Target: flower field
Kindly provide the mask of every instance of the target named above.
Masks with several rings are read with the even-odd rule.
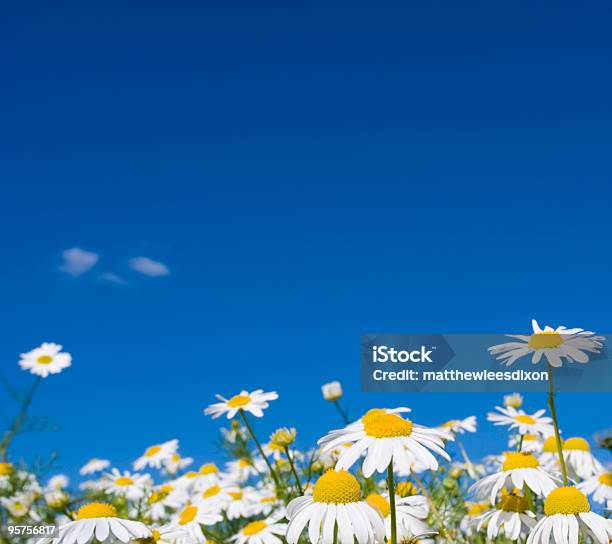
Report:
[[[202,417],[217,418],[224,457],[197,466],[174,438],[159,444],[144,444],[142,455],[127,467],[116,467],[107,459],[91,459],[80,469],[81,481],[72,483],[62,474],[46,475],[11,458],[11,441],[26,428],[29,404],[46,379],[56,379],[73,364],[71,356],[58,344],[46,343],[20,357],[19,366],[34,377],[28,393],[18,397],[18,410],[0,442],[0,543],[82,544],[95,543],[224,544],[372,544],[520,542],[530,544],[611,543],[612,474],[602,451],[595,454],[585,436],[561,436],[552,387],[537,411],[525,411],[521,394],[506,395],[485,414],[447,421],[442,418],[438,427],[427,427],[412,419],[410,406],[373,406],[356,420],[349,419],[343,406],[344,393],[338,381],[322,385],[322,395],[330,404],[329,432],[305,450],[297,448],[299,429],[281,427],[269,436],[257,436],[253,424],[280,395],[263,390],[230,392],[204,407]],[[511,342],[490,348],[491,355],[507,366],[524,359],[542,365],[553,379],[554,368],[567,364],[588,364],[590,354],[599,352],[605,339],[581,329],[541,327],[534,320],[532,335],[514,336]],[[477,432],[481,425],[495,425],[508,431],[506,451],[493,451],[484,459],[473,460],[461,441],[464,435]],[[58,527],[52,537],[41,531],[49,525]]]

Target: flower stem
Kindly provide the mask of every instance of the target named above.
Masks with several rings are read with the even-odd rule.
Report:
[[[348,415],[346,413],[342,408],[339,403],[338,400],[334,400],[333,403],[336,407],[342,418],[344,422],[344,423],[348,425],[349,423]]]
[[[552,417],[555,434],[555,438],[558,456],[562,474],[564,486],[568,486],[568,481],[566,467],[563,453],[556,412],[554,400],[553,375],[552,366],[548,362],[548,402]]]
[[[387,480],[389,496],[390,509],[391,521],[391,544],[397,544],[397,526],[396,517],[395,494],[394,480],[393,469],[393,459],[392,457],[387,470],[388,474]]]
[[[10,429],[5,434],[0,445],[0,459],[2,462],[6,462],[8,448],[12,440],[20,431],[26,420],[26,413],[33,398],[38,386],[42,380],[42,377],[38,376],[35,380],[30,390],[24,399],[21,408]]]
[[[522,447],[524,438],[524,435],[522,434],[518,435],[520,436],[518,441],[517,444],[517,449],[516,451],[520,453],[522,451]]]
[[[441,527],[444,527],[444,521],[433,499],[425,487],[422,481],[418,476],[417,473],[411,470],[411,474],[419,489],[425,498],[427,499],[434,516]],[[444,536],[450,544],[455,541],[446,529],[444,532]]]
[[[276,474],[269,460],[265,454],[262,447],[253,430],[244,412],[244,410],[240,409],[239,412],[242,419],[250,435],[254,441],[258,450],[260,454],[263,458],[269,470],[272,479],[277,489],[280,489],[280,485]]]
[[[304,493],[301,485],[300,480],[298,475],[288,447],[289,446],[284,446],[283,448],[284,450],[290,465],[291,470],[296,481],[296,482],[300,495],[303,495]]]

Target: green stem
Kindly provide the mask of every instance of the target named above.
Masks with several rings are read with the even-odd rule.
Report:
[[[250,435],[254,441],[258,450],[260,454],[263,458],[269,470],[272,479],[277,489],[280,489],[280,485],[276,474],[269,460],[265,454],[262,447],[255,434],[242,408],[239,412],[242,419]]]
[[[333,403],[336,407],[342,418],[344,422],[344,423],[348,425],[349,423],[348,415],[346,413],[342,408],[338,402],[338,400],[334,400]]]
[[[558,424],[554,400],[553,375],[552,366],[548,362],[548,402],[552,417],[555,434],[555,438],[557,449],[563,480],[564,486],[568,486],[568,481],[566,467],[563,455],[562,444]]]
[[[395,495],[395,491],[393,469],[393,459],[392,457],[387,470],[388,474],[387,480],[388,486],[390,508],[391,522],[391,544],[397,544],[397,529],[396,516]]]
[[[477,477],[476,471],[473,464],[470,459],[465,448],[459,439],[457,437],[456,443],[463,457],[465,462],[468,467],[468,473],[471,471],[470,477],[476,479]]]
[[[284,446],[284,450],[290,465],[291,470],[296,481],[297,486],[301,496],[304,494],[303,489],[301,485],[299,477],[296,470],[288,447]]]
[[[416,472],[411,471],[412,476],[423,496],[427,499],[434,516],[439,524],[441,528],[444,528],[444,535],[448,542],[452,543],[455,541],[444,526],[444,521],[433,499],[425,487],[422,481],[418,476]]]
[[[517,445],[517,449],[516,451],[520,453],[522,451],[522,447],[524,438],[524,434],[520,434],[520,437]]]
[[[26,414],[39,384],[42,380],[42,377],[38,376],[35,380],[30,390],[24,399],[21,408],[10,429],[5,434],[0,445],[0,460],[5,463],[7,459],[7,450],[13,438],[18,434],[26,420]]]

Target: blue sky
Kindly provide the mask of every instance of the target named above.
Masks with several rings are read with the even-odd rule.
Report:
[[[257,427],[264,437],[277,425],[297,425],[303,446],[338,423],[333,409],[320,398],[320,383],[336,378],[343,382],[354,415],[374,405],[410,404],[416,420],[428,424],[475,413],[481,417],[483,434],[467,440],[477,456],[502,446],[503,433],[482,422],[484,413],[500,399],[489,395],[395,395],[392,398],[358,392],[359,334],[367,332],[501,332],[528,329],[530,320],[609,331],[610,215],[610,4],[539,3],[537,6],[440,3],[165,3],[84,5],[83,3],[8,5],[1,23],[0,230],[3,232],[1,372],[17,385],[28,385],[29,377],[16,366],[18,354],[46,341],[57,341],[73,354],[73,367],[45,382],[31,409],[61,425],[61,431],[20,437],[14,444],[14,456],[61,454],[59,468],[72,474],[90,456],[107,456],[123,468],[150,443],[179,437],[182,452],[200,461],[218,454],[213,444],[219,425],[201,414],[215,393],[232,394],[242,388],[276,389],[281,395]],[[558,401],[562,429],[589,435],[608,426],[610,395],[563,395]],[[97,254],[96,265],[77,276],[62,271],[62,252],[73,247]],[[158,275],[144,275],[131,260],[142,256],[167,266]],[[541,408],[545,399],[529,396],[528,408]],[[14,407],[3,400],[0,411],[8,417]]]

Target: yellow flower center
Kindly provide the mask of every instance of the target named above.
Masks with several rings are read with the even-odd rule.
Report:
[[[372,493],[366,497],[366,502],[371,506],[379,511],[383,517],[387,517],[390,512],[390,504],[385,497],[376,493]]]
[[[242,468],[250,467],[251,466],[251,462],[250,460],[245,458],[241,458],[238,462],[239,466]]]
[[[243,534],[246,536],[251,536],[256,534],[264,530],[267,526],[266,522],[262,521],[255,521],[246,525],[243,529]]]
[[[538,439],[538,437],[534,435],[529,434],[525,434],[524,436],[523,434],[523,441],[537,441]]]
[[[411,434],[413,426],[412,422],[397,415],[393,414],[386,414],[373,418],[367,420],[369,421],[364,422],[364,429],[367,435],[377,438],[403,437],[408,436]]]
[[[532,334],[528,343],[528,347],[532,349],[547,349],[556,348],[560,346],[564,343],[564,339],[559,333],[552,331],[542,331],[544,332],[536,333]]]
[[[243,492],[241,491],[237,491],[235,492],[231,492],[227,493],[235,500],[239,500],[242,499],[243,496]]]
[[[271,503],[276,501],[278,499],[274,496],[269,496],[271,497],[264,497],[260,499],[260,503]]]
[[[112,504],[93,502],[83,506],[78,510],[76,520],[84,519],[110,517],[116,517],[117,513],[115,508]]]
[[[47,355],[42,355],[37,358],[37,363],[40,364],[45,365],[50,364],[53,360],[53,358],[51,356]]]
[[[505,459],[502,468],[505,471],[522,468],[538,468],[539,463],[535,456],[529,453],[521,452],[505,452]]]
[[[382,415],[386,415],[386,411],[383,409],[371,409],[366,412],[366,413],[362,418],[362,423],[365,425],[370,421]]]
[[[154,542],[158,542],[161,538],[161,536],[160,532],[156,529],[152,529],[151,532],[151,538],[152,538]]]
[[[516,421],[520,423],[532,425],[536,423],[536,420],[532,417],[528,415],[519,415],[514,417],[515,421]]]
[[[205,498],[209,498],[214,496],[220,493],[221,489],[219,485],[214,485],[207,489],[202,493],[202,497]]]
[[[450,420],[443,424],[442,423],[442,427],[445,428],[450,428],[459,423],[459,420]]]
[[[482,513],[487,510],[490,506],[489,503],[473,503],[468,509],[468,515],[472,516],[476,516]]]
[[[545,440],[543,448],[543,451],[549,453],[556,453],[557,451],[556,439],[555,436],[551,436]],[[563,448],[563,441],[561,441],[562,446]]]
[[[181,457],[178,453],[174,453],[171,457],[171,461],[173,462],[177,462],[180,461]]]
[[[518,496],[514,494],[508,494],[503,496],[497,506],[498,509],[508,512],[513,512],[520,513],[529,510],[529,504],[526,498],[521,496]]]
[[[114,483],[118,486],[129,486],[134,484],[134,482],[131,478],[127,477],[120,477],[115,479]]]
[[[144,455],[146,457],[151,457],[158,453],[161,449],[162,449],[160,445],[154,445],[156,446],[152,446],[147,449]]]
[[[412,482],[407,481],[403,482],[399,482],[395,488],[396,494],[403,498],[404,497],[415,495],[419,492],[418,491]]]
[[[161,491],[164,493],[168,494],[169,493],[174,489],[172,485],[168,484],[163,484],[161,487]]]
[[[178,522],[181,526],[189,523],[194,520],[198,512],[198,507],[190,505],[183,510],[179,516],[179,520]]]
[[[314,501],[326,503],[342,504],[356,502],[360,501],[361,497],[360,485],[357,479],[352,475],[346,471],[336,471],[332,469],[323,474],[314,486],[313,497]]]
[[[198,477],[199,475],[197,472],[193,471],[189,471],[183,475],[187,478],[191,478],[190,479]]]
[[[227,405],[230,407],[234,408],[238,408],[247,405],[251,400],[250,396],[246,395],[236,395],[231,398],[231,399],[227,401]]]
[[[598,480],[601,484],[612,487],[612,473],[604,473],[598,476]]]
[[[0,462],[0,476],[5,476],[10,475],[14,472],[14,468],[12,464],[10,463],[4,462]]]
[[[553,490],[547,497],[544,504],[544,511],[547,516],[551,516],[557,514],[563,514],[567,515],[590,511],[590,506],[588,500],[584,494],[575,487],[561,487]]]
[[[573,450],[590,451],[590,446],[588,442],[584,438],[578,437],[574,437],[566,440],[563,446],[563,450]]]
[[[213,463],[206,463],[208,464],[204,464],[200,467],[199,472],[202,476],[203,475],[218,473],[219,471],[218,467]]]

